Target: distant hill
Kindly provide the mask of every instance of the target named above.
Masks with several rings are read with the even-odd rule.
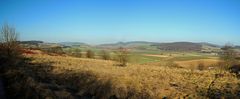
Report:
[[[20,43],[25,45],[25,46],[45,48],[54,46],[69,47],[83,47],[92,48],[109,49],[116,49],[120,47],[139,50],[156,50],[175,51],[193,51],[212,52],[217,52],[221,50],[221,46],[216,45],[214,44],[202,42],[202,43],[184,42],[180,42],[162,43],[154,42],[140,41],[122,42],[113,43],[107,44],[102,44],[94,46],[92,46],[88,44],[80,42],[69,42],[51,43],[46,43],[42,41],[21,41]],[[235,47],[238,49],[240,48],[239,46],[238,46]]]
[[[71,47],[75,46],[79,46],[77,47],[82,46],[91,46],[85,43],[79,42],[60,42],[59,44],[63,45],[64,46],[73,46]]]
[[[42,41],[33,40],[29,41],[19,41],[21,45],[22,44],[26,44],[33,45],[37,45],[41,43],[45,43]]]
[[[66,47],[66,46],[56,43],[49,43],[41,41],[33,40],[29,41],[19,41],[22,46],[26,48],[43,48],[58,47]]]
[[[198,43],[186,42],[175,42],[171,43],[162,43],[153,45],[151,46],[156,46],[159,47],[157,48],[161,50],[174,51],[201,51],[202,49],[202,44]]]
[[[129,48],[142,49],[146,49],[152,46],[149,45],[156,44],[158,43],[153,42],[139,41],[132,41],[130,42],[121,42],[110,44],[103,44],[97,45],[98,48],[102,48],[115,49],[120,47]]]
[[[134,49],[141,49],[145,50],[150,49],[160,50],[173,51],[207,51],[205,52],[212,51],[216,51],[220,49],[221,48],[217,45],[209,43],[201,43],[185,42],[180,42],[164,43],[151,42],[139,41],[133,41],[131,42],[121,42],[110,44],[102,44],[97,46],[97,47],[102,48],[109,48],[113,49],[121,47],[129,48]]]

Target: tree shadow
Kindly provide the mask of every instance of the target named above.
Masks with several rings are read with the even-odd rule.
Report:
[[[114,99],[130,97],[137,97],[133,95],[135,94],[130,93],[127,95],[123,97],[124,96],[117,96],[114,92],[113,84],[111,80],[109,79],[102,80],[97,77],[93,72],[87,71],[80,71],[76,72],[72,70],[67,70],[59,68],[53,66],[54,63],[52,62],[33,63],[30,61],[34,60],[30,58],[24,58],[22,63],[18,66],[7,70],[4,74],[5,83],[6,87],[6,97],[10,99],[43,99],[47,98],[60,99]],[[61,69],[61,73],[54,73],[53,70],[56,69]]]
[[[196,91],[198,96],[202,96],[210,99],[238,99],[240,96],[240,84],[236,85],[236,88],[233,88],[232,85],[228,84],[224,84],[226,85],[222,85],[220,89],[215,87],[216,86],[212,86],[209,88],[201,88],[195,89],[198,91]]]

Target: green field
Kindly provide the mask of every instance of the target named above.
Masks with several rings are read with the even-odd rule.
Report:
[[[197,52],[182,52],[164,51],[159,50],[151,49],[153,50],[149,49],[145,50],[134,49],[130,51],[129,52],[129,63],[140,64],[157,63],[164,63],[170,61],[172,62],[177,61],[185,61],[194,60],[205,59],[216,58],[219,56],[216,56],[209,54]],[[101,52],[103,49],[91,47],[74,47],[72,48],[65,48],[64,51],[66,52],[73,51],[76,49],[80,49],[83,54],[83,57],[85,57],[84,53],[88,50],[90,50],[94,51],[95,55],[95,58],[100,59],[101,59]],[[116,56],[115,55],[115,51],[117,50],[105,50],[110,53],[112,61],[113,60],[114,60]]]

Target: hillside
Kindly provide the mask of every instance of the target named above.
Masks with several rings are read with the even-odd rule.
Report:
[[[196,51],[213,52],[217,52],[219,51],[221,47],[217,45],[208,43],[201,43],[183,42],[164,43],[151,42],[141,41],[122,42],[121,42],[106,44],[101,44],[94,46],[93,46],[89,44],[78,42],[68,42],[52,43],[48,43],[41,41],[21,41],[20,43],[24,45],[29,47],[29,46],[34,48],[35,47],[40,47],[46,48],[48,47],[59,46],[67,48],[72,47],[76,48],[77,47],[81,48],[96,49],[94,48],[101,49],[116,49],[120,47],[129,48],[129,49],[138,50],[156,50],[173,51]]]
[[[206,43],[199,43],[185,42],[181,42],[165,43],[150,42],[138,41],[134,41],[130,42],[120,42],[113,44],[102,44],[97,46],[97,47],[102,48],[106,48],[115,49],[121,47],[129,48],[134,49],[148,50],[149,49],[157,50],[174,51],[205,51],[215,51],[220,50],[220,46],[214,44]]]
[[[186,42],[176,42],[172,43],[162,43],[155,45],[151,45],[154,46],[158,46],[159,49],[163,50],[178,51],[201,51],[202,47],[202,45],[198,43]]]
[[[120,47],[128,48],[135,49],[147,49],[152,47],[149,45],[156,44],[155,42],[151,42],[141,41],[132,41],[130,42],[121,42],[110,44],[101,44],[96,46],[99,48],[105,48],[112,49],[116,49]]]
[[[42,41],[33,40],[31,41],[19,41],[21,45],[22,44],[26,44],[33,45],[37,45],[41,43],[45,43]]]
[[[35,54],[26,54],[24,55],[32,60],[22,69],[20,65],[18,69],[10,71],[6,74],[10,77],[15,77],[15,79],[19,79],[18,82],[14,82],[15,85],[22,85],[20,86],[11,86],[10,88],[14,89],[15,93],[21,93],[24,95],[22,88],[27,92],[25,94],[39,95],[42,97],[54,98],[83,99],[91,99],[95,97],[102,99],[150,99],[173,98],[208,98],[216,97],[214,98],[225,97],[232,98],[236,97],[239,87],[240,80],[226,72],[218,72],[213,70],[201,71],[195,71],[165,66],[129,64],[125,67],[118,66],[116,62],[112,61],[107,61],[95,59],[76,58],[67,56],[51,56],[36,51]],[[216,79],[214,76],[219,73],[222,73],[223,77]],[[214,85],[209,87],[209,83],[215,81]],[[208,90],[212,90],[209,94]]]
[[[78,42],[60,42],[59,44],[66,46],[91,46],[87,44],[86,43]]]

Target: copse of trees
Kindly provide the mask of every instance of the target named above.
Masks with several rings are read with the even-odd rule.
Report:
[[[116,59],[120,64],[120,66],[127,66],[127,64],[129,61],[129,51],[125,48],[121,47],[117,50],[119,51],[116,51],[116,55],[117,59]]]
[[[87,58],[94,58],[95,57],[95,53],[91,50],[87,50],[86,55]]]
[[[81,49],[74,49],[74,52],[72,52],[72,56],[80,58],[82,57],[82,53]]]
[[[3,64],[9,63],[12,64],[12,65],[17,63],[21,57],[22,52],[21,49],[20,44],[18,42],[18,34],[15,29],[14,27],[10,27],[8,24],[4,24],[1,29],[0,38],[0,62],[1,66]]]
[[[106,60],[110,60],[111,59],[110,54],[110,53],[105,50],[103,50],[102,49],[101,54],[102,59]]]
[[[43,50],[50,54],[52,53],[61,55],[64,54],[65,54],[62,48],[63,47],[57,46],[53,47],[52,47],[44,49]]]
[[[67,55],[80,58],[84,56],[83,55],[81,49],[77,48],[73,48],[75,49],[69,49],[65,51]]]

